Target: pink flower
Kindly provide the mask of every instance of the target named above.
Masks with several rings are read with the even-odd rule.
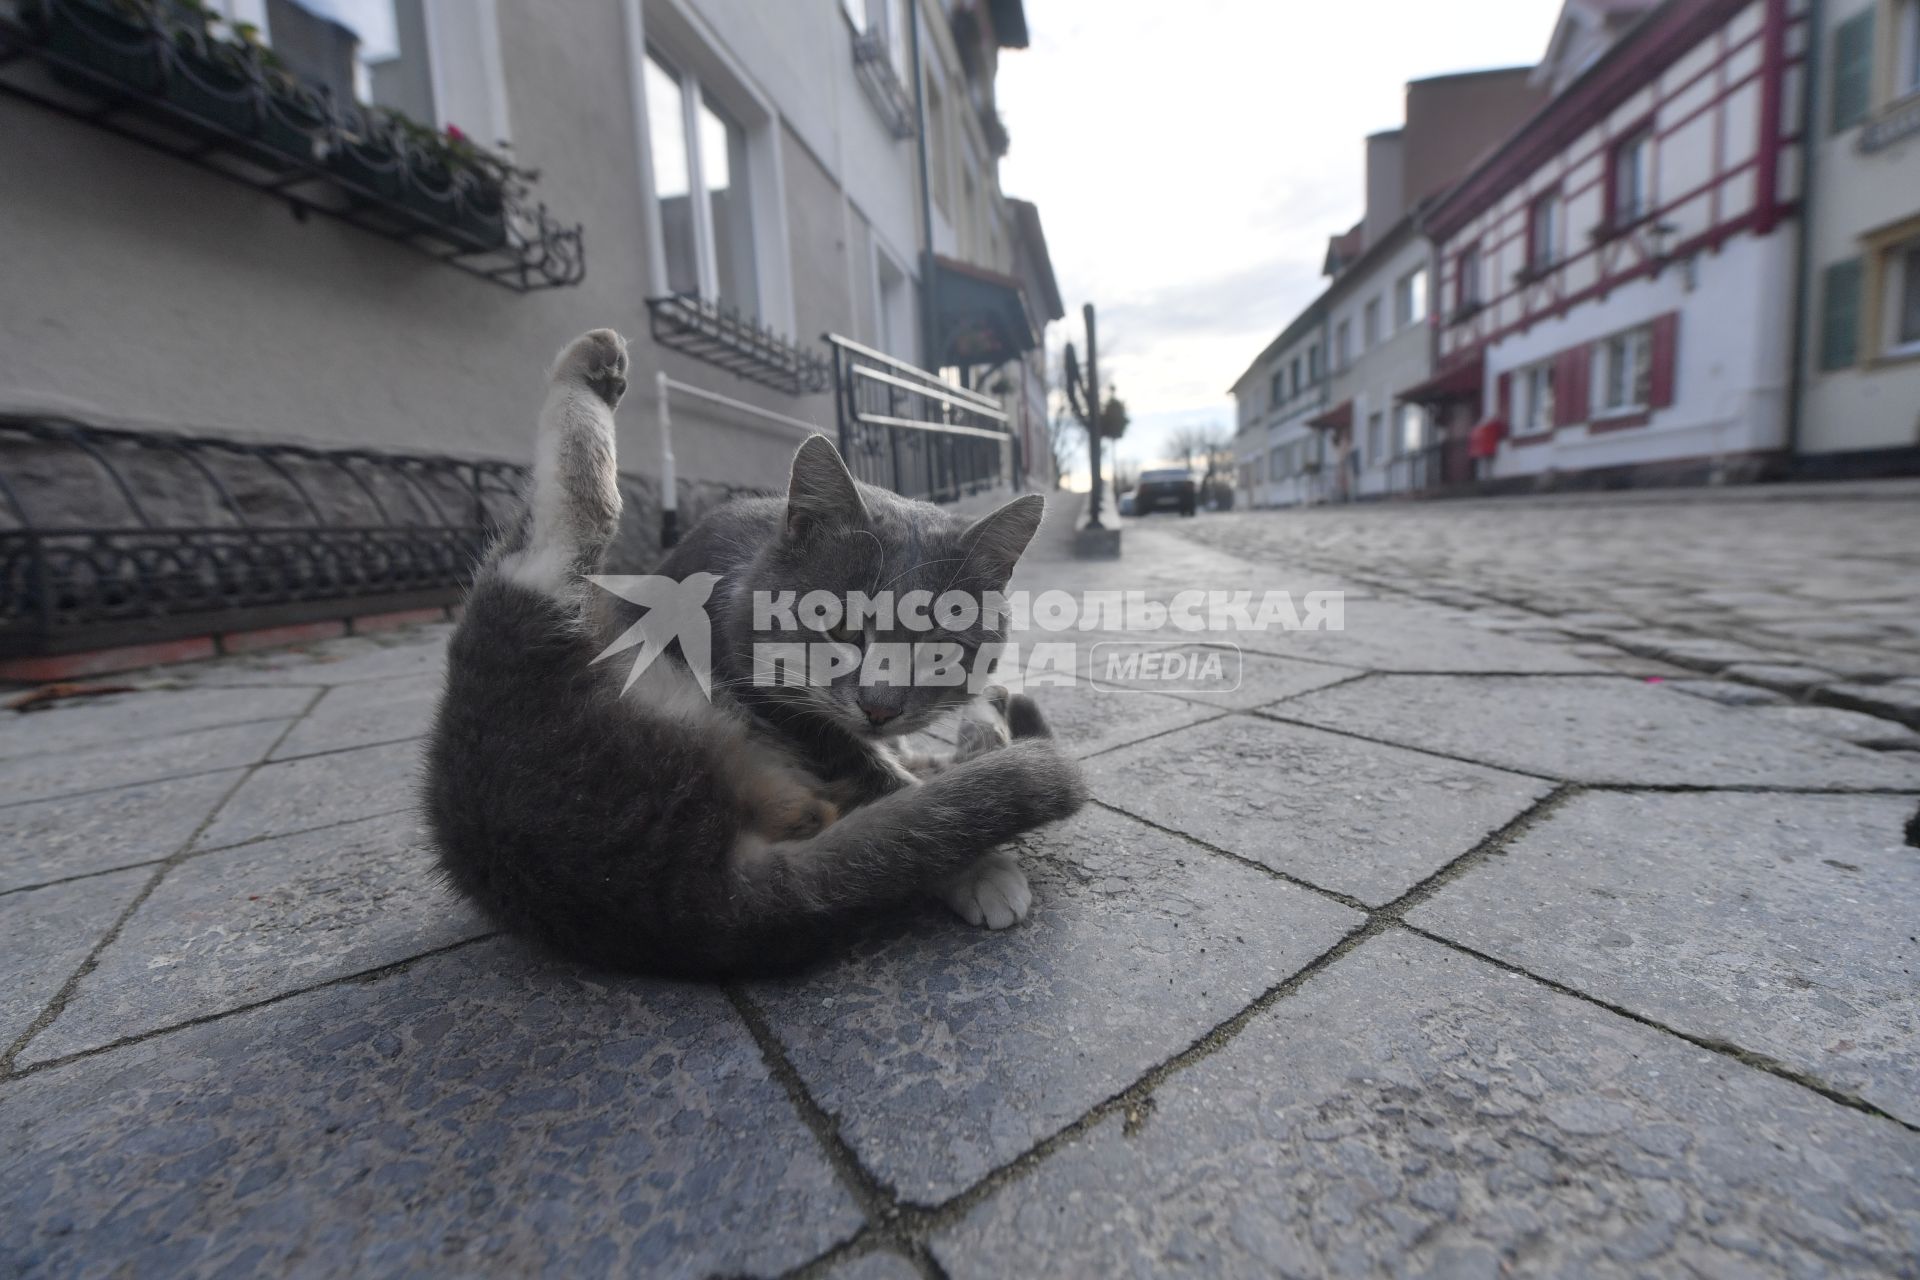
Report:
[[[457,141],[464,141],[468,140],[466,134],[455,124],[449,123],[446,127],[446,132],[450,139]]]

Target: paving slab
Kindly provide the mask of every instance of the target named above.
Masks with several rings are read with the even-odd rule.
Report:
[[[405,959],[487,931],[479,915],[445,888],[410,814],[352,823],[192,857],[172,868],[79,985],[60,1016],[23,1050],[22,1062],[49,1060]]]
[[[1878,750],[1920,750],[1920,732],[1896,722],[1860,712],[1822,705],[1792,705],[1770,708],[1765,711],[1766,718],[1809,732]]]
[[[345,983],[35,1074],[0,1091],[0,1256],[24,1274],[74,1277],[208,1275],[769,1275],[804,1262],[856,1231],[861,1219],[723,996],[708,988],[588,977],[534,960],[513,944],[487,942],[428,959],[369,983]]]
[[[1070,686],[1029,686],[1024,691],[1035,699],[1056,738],[1071,754],[1081,758],[1221,715],[1221,710],[1167,695],[1128,689],[1096,688],[1083,679]]]
[[[1550,644],[1472,626],[1463,612],[1420,603],[1360,599],[1346,601],[1342,630],[1267,631],[1232,637],[1249,650],[1285,657],[1305,658],[1366,670],[1428,673],[1590,673],[1600,669],[1561,644]]]
[[[228,769],[258,762],[287,730],[290,720],[245,723],[140,740],[126,745],[107,745],[53,755],[31,755],[0,762],[0,804],[10,804],[112,789],[129,785]]]
[[[271,835],[278,835],[413,808],[419,785],[420,745],[414,740],[327,753],[259,767],[248,777],[196,841],[196,848],[209,849]]]
[[[0,1054],[24,1034],[151,876],[145,869],[134,869],[0,896],[0,980]]]
[[[1465,853],[1552,791],[1553,783],[1256,717],[1232,716],[1101,756],[1088,764],[1088,780],[1095,796],[1111,805],[1325,888],[1381,907]]]
[[[1695,1036],[1763,1053],[1920,1126],[1920,940],[1920,852],[1906,845],[1903,829],[1920,802],[1910,798],[1724,793],[1668,794],[1589,793],[1575,797],[1492,859],[1469,871],[1407,916],[1410,923]]]
[[[1878,754],[1769,720],[1757,709],[1725,707],[1704,699],[1672,695],[1655,685],[1620,677],[1534,679],[1522,677],[1379,676],[1300,696],[1275,711],[1287,718],[1520,771],[1591,783],[1651,785],[1920,788],[1920,763]]]
[[[169,690],[161,689],[100,697],[27,712],[0,712],[0,759],[44,755],[131,742],[143,738],[248,721],[281,720],[301,714],[312,700],[313,691],[296,689],[231,689]]]
[[[0,807],[0,892],[73,876],[86,875],[167,857],[179,851],[238,781],[242,772],[230,770],[70,797]]]
[[[1821,698],[1838,706],[1898,721],[1920,729],[1920,688],[1903,680],[1878,685],[1840,683],[1828,686],[1821,691]]]
[[[1253,1020],[1227,1046],[1165,1082],[1143,1127],[1130,1137],[1111,1115],[1026,1175],[1002,1185],[933,1243],[948,1275],[1227,1276],[1880,1276],[1909,1273],[1920,1250],[1920,1135],[1441,946],[1395,931],[1369,940]]]
[[[440,693],[440,680],[414,676],[338,685],[327,690],[311,711],[306,714],[272,755],[275,760],[415,738],[426,734]]]
[[[878,1251],[834,1265],[825,1272],[826,1280],[921,1280],[922,1273],[910,1260],[900,1254],[889,1251]]]
[[[1143,1072],[1184,1050],[1364,922],[1360,914],[1118,815],[1091,809],[1034,839],[1024,860],[1035,898],[1025,924],[999,934],[970,928],[938,907],[868,937],[845,959],[806,979],[758,984],[752,990],[809,1091],[832,1116],[862,1164],[909,1202],[943,1202],[1135,1081]]]
[[[446,647],[453,625],[435,624],[367,637],[345,637],[294,649],[258,653],[187,667],[166,669],[168,677],[199,686],[320,686],[413,675],[437,680],[444,670]]]

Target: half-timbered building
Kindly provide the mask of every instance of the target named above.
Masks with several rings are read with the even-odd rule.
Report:
[[[1437,348],[1434,375],[1408,396],[1432,408],[1451,449],[1484,480],[1524,484],[1735,478],[1757,474],[1787,448],[1796,274],[1795,237],[1805,0],[1668,0],[1643,16],[1583,69],[1553,76],[1565,88],[1428,211],[1424,226],[1435,246]]]

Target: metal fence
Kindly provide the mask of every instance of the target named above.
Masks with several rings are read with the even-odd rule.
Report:
[[[0,416],[0,656],[58,653],[324,618],[453,603],[496,527],[516,514],[524,469],[513,464],[358,450],[334,450],[102,428],[54,419]]]
[[[996,401],[980,393],[953,386],[929,372],[836,334],[825,335],[832,357],[840,451],[856,478],[909,497],[935,502],[951,501],[1006,483],[1011,440],[1007,416]]]

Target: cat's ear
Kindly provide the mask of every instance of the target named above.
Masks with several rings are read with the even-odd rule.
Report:
[[[854,482],[839,453],[824,435],[812,435],[801,445],[793,460],[789,486],[786,528],[789,537],[799,537],[818,528],[862,528],[867,523],[867,514]]]
[[[1010,577],[1016,563],[1038,529],[1044,508],[1043,498],[1036,494],[1030,494],[1016,499],[983,517],[968,528],[962,536],[969,568],[985,579],[1004,585]]]

